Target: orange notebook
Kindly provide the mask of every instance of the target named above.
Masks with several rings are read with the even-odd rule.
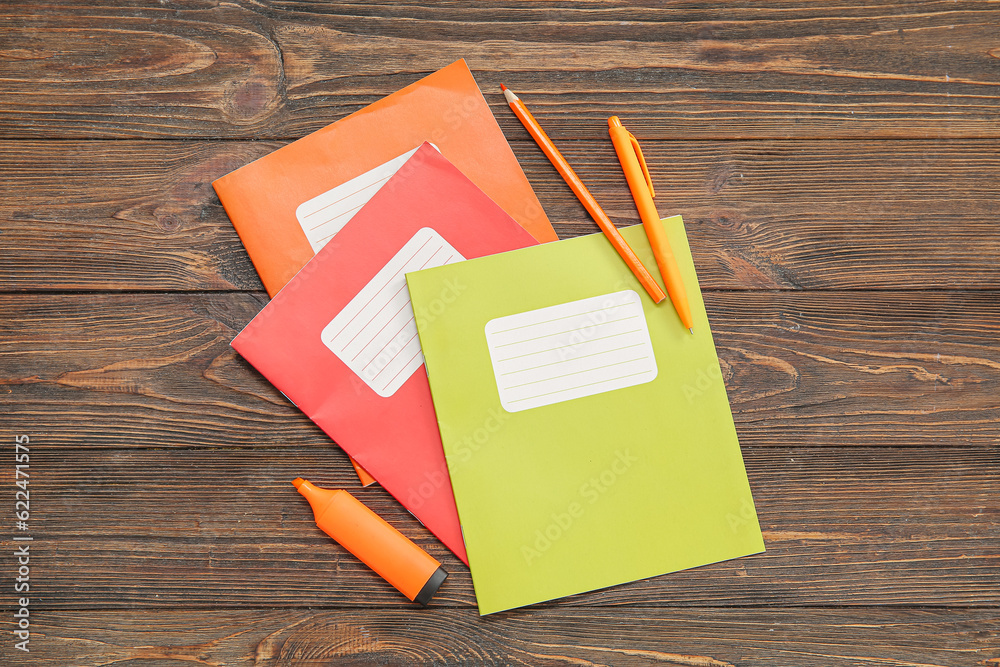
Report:
[[[558,239],[464,60],[460,60],[336,122],[216,180],[213,185],[269,294],[273,297],[371,197],[423,142],[428,141],[540,243]]]

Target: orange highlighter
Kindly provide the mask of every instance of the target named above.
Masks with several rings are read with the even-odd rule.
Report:
[[[621,123],[617,116],[613,116],[608,119],[609,132],[648,238],[667,291],[683,325],[693,333],[693,327],[690,309],[680,272],[653,200],[655,193],[648,169],[637,140]]]
[[[292,483],[311,505],[317,525],[325,532],[411,600],[426,606],[448,575],[440,563],[346,491],[320,488],[301,478],[296,478]]]

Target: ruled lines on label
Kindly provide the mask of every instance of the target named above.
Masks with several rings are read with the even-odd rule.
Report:
[[[405,280],[405,273],[461,261],[466,259],[433,229],[425,227],[420,229],[321,332],[322,342],[379,396],[388,397],[394,394],[423,363],[414,315]]]
[[[626,290],[494,319],[486,324],[485,333],[502,407],[509,412],[521,411],[645,383],[653,380],[658,372],[640,297],[635,291]]]
[[[318,253],[354,216],[381,188],[420,147],[417,147],[343,183],[299,205],[296,210],[296,217],[311,246],[314,253]]]

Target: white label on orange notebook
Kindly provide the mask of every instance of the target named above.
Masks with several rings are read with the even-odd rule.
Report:
[[[466,259],[433,229],[425,227],[419,230],[322,331],[321,338],[324,344],[377,394],[383,397],[391,397],[424,362],[405,278],[405,273],[461,261]]]
[[[315,254],[348,223],[353,217],[403,165],[416,151],[417,147],[323,193],[299,205],[296,210],[296,217],[311,246]]]
[[[657,376],[657,368],[640,297],[635,291],[627,290],[494,319],[486,324],[485,333],[502,407],[509,412],[516,412],[650,382]]]

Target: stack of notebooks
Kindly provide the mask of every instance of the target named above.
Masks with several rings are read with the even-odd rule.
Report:
[[[322,429],[470,568],[480,612],[486,614],[759,552],[763,544],[720,369],[681,218],[663,220],[689,292],[696,336],[683,327],[669,304],[655,306],[601,234],[559,241],[464,61],[460,61],[216,181],[214,185],[272,299],[231,344]],[[654,264],[641,225],[621,230],[645,264]]]

